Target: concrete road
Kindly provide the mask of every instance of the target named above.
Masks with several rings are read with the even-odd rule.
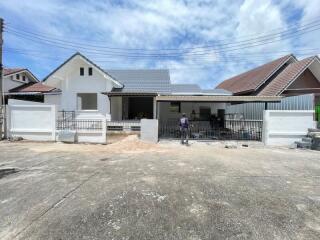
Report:
[[[320,239],[320,153],[311,151],[282,149],[268,149],[260,147],[225,149],[219,145],[202,143],[186,147],[173,143],[153,145],[125,141],[118,144],[104,146],[90,145],[72,145],[48,143],[0,143],[0,239],[129,239],[178,240],[231,239]]]

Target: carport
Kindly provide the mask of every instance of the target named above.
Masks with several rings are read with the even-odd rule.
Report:
[[[269,102],[280,102],[281,97],[273,96],[238,96],[204,95],[161,95],[156,97],[156,118],[159,119],[159,138],[179,138],[179,133],[178,120],[183,112],[190,118],[190,138],[199,139],[213,139],[248,140],[261,140],[263,121],[259,120],[249,120],[243,119],[237,114],[225,114],[226,107],[233,104],[237,104],[257,102],[264,102],[267,110]]]

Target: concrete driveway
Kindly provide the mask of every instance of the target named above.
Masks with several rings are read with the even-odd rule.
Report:
[[[188,147],[182,146],[176,143],[162,143],[155,145],[140,142],[132,137],[109,145],[72,145],[53,143],[14,143],[0,142],[0,239],[138,239],[190,240],[219,239],[320,239],[320,153],[312,151],[264,148],[258,145],[234,149],[225,149],[220,143],[195,143]]]

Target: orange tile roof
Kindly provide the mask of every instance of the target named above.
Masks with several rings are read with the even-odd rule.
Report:
[[[54,87],[49,86],[41,83],[42,82],[38,82],[38,83],[25,84],[16,88],[10,90],[10,92],[18,93],[35,92],[46,93],[54,91],[60,91],[60,90]]]
[[[21,68],[4,68],[3,70],[3,74],[4,76],[16,73],[27,69]]]
[[[270,62],[258,67],[226,80],[219,84],[216,88],[221,88],[229,91],[235,94],[251,92],[255,91],[262,84],[272,76],[275,72],[292,58],[294,58],[294,56],[290,54]]]
[[[309,65],[315,58],[316,57],[309,57],[307,58],[297,62],[292,63],[287,67],[276,77],[257,95],[261,96],[277,96],[281,94],[285,88],[301,74]]]

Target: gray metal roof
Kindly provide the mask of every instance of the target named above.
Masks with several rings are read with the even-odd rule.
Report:
[[[172,93],[190,93],[201,92],[201,87],[200,89],[199,85],[195,84],[171,84],[171,89]]]
[[[202,90],[202,93],[206,94],[215,95],[232,95],[232,92],[222,89],[206,89]]]
[[[232,95],[232,93],[226,90],[222,89],[201,89],[199,85],[195,84],[172,84],[171,87],[173,96],[174,95],[217,95]]]
[[[125,93],[132,92],[136,92],[145,93],[143,92],[152,93],[171,93],[171,86],[170,79],[169,70],[163,70],[104,70],[124,85],[124,86],[120,91]]]

